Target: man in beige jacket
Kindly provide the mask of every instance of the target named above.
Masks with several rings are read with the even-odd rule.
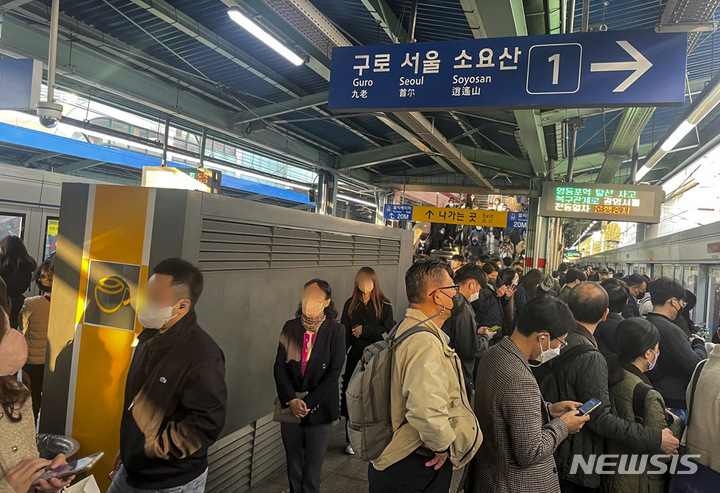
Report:
[[[369,465],[370,493],[396,493],[401,491],[448,492],[450,485],[453,466],[458,469],[468,463],[480,447],[482,435],[464,387],[460,362],[440,327],[450,317],[458,291],[452,280],[452,272],[447,264],[440,260],[428,260],[412,265],[405,275],[406,290],[410,306],[398,330],[398,335],[418,324],[427,330],[411,336],[394,350],[390,394],[391,413],[394,436],[381,455]]]

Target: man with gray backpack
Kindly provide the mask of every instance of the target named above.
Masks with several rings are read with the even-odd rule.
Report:
[[[390,333],[388,339],[369,346],[349,383],[347,394],[349,421],[348,427],[351,444],[360,457],[371,461],[368,472],[370,493],[398,492],[403,491],[448,492],[454,468],[460,468],[469,462],[480,447],[482,435],[465,390],[460,362],[440,327],[450,316],[458,286],[453,283],[451,270],[444,261],[433,259],[413,264],[405,275],[406,290],[410,306],[403,321]]]

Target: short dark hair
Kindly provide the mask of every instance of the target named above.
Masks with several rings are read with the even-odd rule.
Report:
[[[564,263],[560,263],[558,270],[561,272],[565,272],[568,270],[568,266],[567,264],[563,262]]]
[[[510,267],[512,264],[512,257],[508,256],[502,258],[503,263],[506,267]]]
[[[566,284],[570,284],[575,282],[575,281],[579,280],[583,282],[587,281],[587,275],[583,271],[574,268],[570,268],[567,272],[566,277]]]
[[[632,275],[625,277],[624,280],[628,287],[639,286],[647,282],[643,277],[642,275],[638,274],[632,274]]]
[[[451,259],[452,260],[463,262],[464,262],[464,258],[462,255],[456,254],[457,255],[453,255]]]
[[[406,292],[409,303],[422,303],[425,299],[427,295],[427,290],[430,285],[435,284],[439,287],[442,272],[446,272],[452,279],[453,275],[452,271],[446,262],[434,258],[417,262],[408,269],[405,275],[405,280]]]
[[[530,336],[534,333],[541,332],[548,332],[553,339],[573,331],[576,325],[575,319],[572,313],[566,304],[557,298],[551,296],[541,295],[532,299],[524,306],[518,318],[517,330],[524,336]]]
[[[203,290],[204,282],[203,276],[199,269],[189,262],[181,258],[170,258],[162,261],[153,269],[153,274],[172,276],[172,286],[186,290],[187,296],[194,308]]]
[[[552,271],[551,276],[552,277],[555,279],[557,279],[560,275],[559,271]]]
[[[623,381],[625,376],[621,362],[628,364],[644,354],[649,349],[654,351],[654,347],[660,342],[660,335],[657,329],[652,323],[645,319],[638,317],[633,317],[621,322],[618,326],[614,336],[615,352],[607,358],[609,381],[609,385],[612,387]]]
[[[486,254],[483,254],[478,257],[478,261],[485,263],[490,261],[490,256]]]
[[[505,286],[510,286],[515,278],[515,276],[519,274],[514,269],[508,268],[504,268],[506,269],[501,270],[496,281],[497,285],[500,286],[504,285]]]
[[[608,267],[607,270],[612,273],[614,274],[615,273],[615,269],[610,267]]]
[[[35,282],[42,293],[50,293],[52,290],[54,275],[54,256],[51,256],[40,264],[34,274]]]
[[[515,266],[523,267],[523,262],[519,261],[515,261],[510,265]]]
[[[474,280],[478,282],[483,289],[487,286],[487,277],[482,267],[472,264],[467,264],[462,267],[456,272],[454,280],[457,285],[469,280]]]
[[[496,265],[491,262],[487,262],[489,263],[485,263],[482,267],[482,269],[487,276],[489,276],[493,273],[498,271]]]
[[[627,287],[623,281],[612,278],[603,280],[600,284],[608,294],[609,298],[609,309],[611,313],[621,313],[627,304],[629,299],[629,292]]]
[[[686,300],[686,292],[680,283],[667,277],[660,277],[648,285],[648,290],[650,293],[652,304],[655,306],[663,306],[669,299],[676,298],[679,300]]]
[[[594,324],[600,321],[608,308],[609,304],[609,298],[607,293],[598,283],[592,282],[584,282],[574,288],[569,294],[567,303],[575,318],[579,322]]]

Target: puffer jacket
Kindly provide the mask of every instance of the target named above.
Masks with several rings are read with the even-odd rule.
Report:
[[[24,334],[28,345],[28,358],[27,363],[33,365],[45,365],[48,325],[49,321],[50,301],[49,297],[43,296],[36,296],[26,299],[20,312],[20,328]]]
[[[627,366],[622,370],[624,377],[622,381],[610,389],[611,411],[613,415],[631,422],[636,421],[636,416],[633,410],[633,393],[638,383],[650,384],[649,380],[636,368]],[[604,476],[603,493],[663,493],[665,484],[663,476],[656,474],[616,474]],[[644,425],[662,430],[668,427],[665,409],[665,403],[660,393],[653,389],[649,391],[645,399],[644,415],[641,419]],[[609,440],[607,444],[607,452],[611,454],[628,455],[633,453],[632,449],[621,441]],[[683,424],[681,420],[675,419],[670,426],[671,431],[679,439],[682,433]]]
[[[604,453],[605,439],[621,441],[631,446],[635,453],[649,454],[660,453],[662,434],[660,429],[643,426],[634,422],[629,422],[612,415],[609,395],[607,362],[599,351],[588,351],[572,359],[556,374],[560,401],[570,400],[583,403],[595,397],[602,402],[601,406],[592,412],[590,419],[578,433],[571,435],[558,446],[555,456],[560,478],[591,488],[598,488],[602,484],[601,476],[593,472],[589,474],[584,472],[581,467],[572,475],[571,468],[574,455],[579,454],[587,459],[591,454],[600,455]],[[561,353],[581,344],[597,346],[593,336],[585,327],[578,325],[575,331],[567,336],[567,345]]]
[[[449,451],[449,459],[455,468],[461,468],[471,460],[481,445],[482,434],[465,390],[460,360],[453,349],[449,346],[447,337],[435,323],[417,309],[409,308],[403,321],[398,328],[398,335],[419,323],[433,333],[425,331],[414,334],[397,346],[392,356],[392,369],[390,391],[391,419],[394,431],[393,438],[379,457],[372,461],[374,468],[381,471],[405,458],[423,445],[436,452]]]

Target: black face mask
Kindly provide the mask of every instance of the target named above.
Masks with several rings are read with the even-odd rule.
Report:
[[[462,312],[463,296],[461,293],[457,293],[456,295],[452,297],[453,305],[452,309],[451,310],[451,316],[455,317],[457,316]]]

